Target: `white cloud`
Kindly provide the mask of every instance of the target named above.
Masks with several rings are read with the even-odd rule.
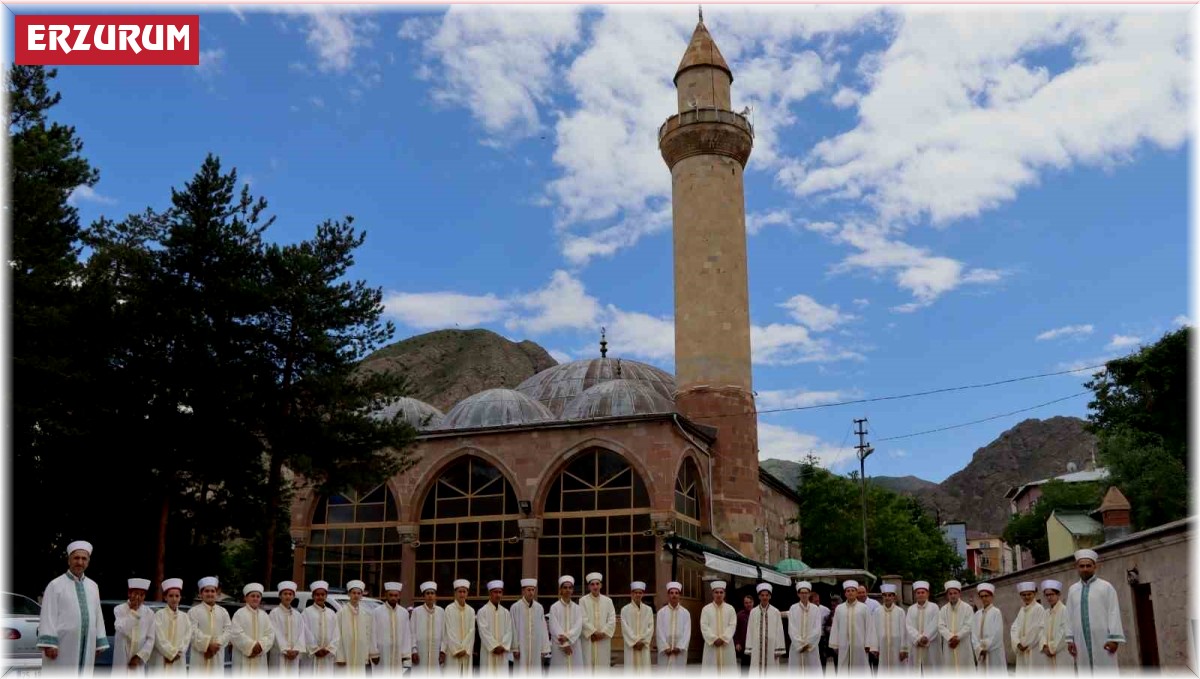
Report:
[[[1035,337],[1035,341],[1043,341],[1057,339],[1061,337],[1080,337],[1090,335],[1094,330],[1093,324],[1081,324],[1079,325],[1069,325],[1045,331],[1039,334]]]
[[[843,87],[832,97],[831,101],[837,108],[848,108],[858,103],[862,99],[862,94],[849,88]]]
[[[560,364],[569,362],[574,360],[572,356],[563,351],[555,349],[549,349],[548,352],[551,357]]]
[[[223,72],[226,54],[224,48],[215,48],[211,49],[201,49],[199,57],[199,64],[196,69],[195,72],[200,78],[211,84],[213,80]]]
[[[891,458],[896,459],[900,459],[908,457],[908,452],[902,449],[896,449],[894,450],[889,450],[887,454]]]
[[[760,417],[758,428],[759,459],[778,459],[801,462],[811,453],[820,459],[822,466],[832,469],[844,465],[854,458],[853,450],[849,448],[838,448],[811,434],[804,433],[789,427],[764,422]]]
[[[1055,371],[1080,371],[1070,377],[1080,377],[1086,379],[1090,379],[1091,375],[1096,372],[1106,372],[1105,364],[1119,356],[1110,354],[1097,357],[1085,358],[1067,362],[1063,362],[1056,364]],[[1084,371],[1085,367],[1090,370]]]
[[[756,401],[756,406],[759,411],[792,408],[801,408],[847,400],[856,397],[852,393],[835,390],[819,391],[809,391],[802,389],[791,389],[789,390],[761,390],[757,392]]]
[[[615,355],[639,357],[654,361],[672,362],[674,357],[674,328],[673,319],[653,316],[645,313],[622,310],[612,305],[607,305],[605,322],[610,353]]]
[[[312,96],[309,100],[314,108],[323,109],[325,108],[325,102],[323,98],[316,96]]]
[[[828,330],[857,318],[851,314],[841,312],[837,305],[829,306],[822,305],[807,295],[799,294],[776,306],[789,310],[790,317],[811,330],[819,332]]]
[[[793,224],[794,220],[790,212],[786,210],[772,210],[774,211],[753,213],[746,216],[746,222],[747,232],[752,235],[756,234],[766,227],[778,225],[789,226]]]
[[[1188,326],[1192,325],[1192,323],[1188,316],[1184,315],[1178,315],[1173,319],[1172,323],[1177,326]]]
[[[813,337],[807,328],[800,325],[784,324],[769,324],[765,326],[751,325],[751,335],[752,357],[755,363],[765,365],[790,365],[808,363],[821,363],[845,360],[864,360],[863,354],[849,348],[835,346],[829,339]]]
[[[583,283],[565,271],[555,271],[549,284],[540,290],[518,297],[515,301],[517,305],[533,312],[533,316],[519,316],[509,319],[505,325],[510,329],[522,329],[531,333],[541,333],[564,328],[584,329],[596,327],[601,308],[596,299],[585,292]]]
[[[1122,335],[1117,334],[1112,336],[1112,338],[1105,349],[1112,350],[1124,349],[1136,346],[1142,342],[1142,338],[1136,336]]]
[[[434,329],[455,326],[474,326],[496,321],[510,308],[510,302],[491,295],[475,296],[449,292],[411,293],[395,292],[386,296],[383,302],[386,314],[408,326],[419,329]]]
[[[864,308],[869,306],[869,300],[865,298],[855,298],[852,303],[860,308]]]
[[[368,17],[356,16],[352,11],[343,9],[333,10],[306,6],[302,10],[307,16],[306,42],[317,58],[317,68],[320,72],[343,74],[350,72],[356,67],[356,56],[365,49],[372,46],[372,35],[379,31],[378,24]]]
[[[76,206],[84,202],[89,202],[104,205],[111,205],[117,203],[116,199],[101,194],[96,191],[91,186],[83,185],[79,185],[72,190],[67,199],[67,203],[72,206]]]

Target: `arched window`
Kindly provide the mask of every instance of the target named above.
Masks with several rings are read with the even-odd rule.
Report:
[[[699,542],[701,529],[700,498],[700,490],[699,475],[695,465],[691,460],[685,460],[676,479],[674,490],[675,534]]]
[[[454,579],[464,578],[472,582],[469,596],[473,606],[480,606],[487,599],[486,582],[495,579],[504,579],[507,595],[518,596],[520,592],[522,546],[518,528],[519,509],[512,486],[498,469],[480,458],[468,455],[458,459],[445,468],[424,499],[419,530],[419,544],[416,549],[416,582],[432,580],[439,584],[439,598],[452,599],[451,585]]]
[[[552,483],[545,503],[542,534],[539,546],[539,576],[554,584],[560,575],[570,574],[576,578],[576,594],[587,592],[583,579],[590,572],[600,572],[604,577],[604,592],[613,599],[618,610],[628,601],[629,583],[634,580],[645,580],[650,597],[655,591],[656,538],[652,535],[649,497],[645,484],[633,468],[618,454],[599,448],[588,450],[574,458]]]
[[[366,583],[369,596],[381,596],[384,582],[401,579],[401,543],[394,527],[398,520],[398,508],[386,483],[365,492],[352,491],[321,498],[317,503],[313,517],[308,549],[305,555],[304,570],[306,581],[325,580],[335,587],[343,587],[348,580],[361,579]]]

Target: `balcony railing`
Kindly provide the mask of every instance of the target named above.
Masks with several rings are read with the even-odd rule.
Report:
[[[753,138],[754,134],[753,126],[744,115],[731,111],[713,107],[715,108],[697,108],[670,116],[660,127],[658,133],[658,140],[661,141],[665,135],[681,127],[693,124],[704,123],[724,123],[734,125],[744,130]]]

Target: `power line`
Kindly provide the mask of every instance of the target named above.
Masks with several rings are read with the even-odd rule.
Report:
[[[996,415],[981,419],[934,429],[885,438],[878,439],[878,442],[897,440],[950,430],[994,420],[1032,410],[1056,403],[1092,393],[1091,391],[1084,391],[1078,393],[1056,399],[1036,405],[1002,414]]]

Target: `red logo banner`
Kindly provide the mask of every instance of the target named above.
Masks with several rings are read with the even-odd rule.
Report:
[[[15,48],[15,63],[19,65],[170,65],[199,66],[199,15],[16,15],[14,36]]]

